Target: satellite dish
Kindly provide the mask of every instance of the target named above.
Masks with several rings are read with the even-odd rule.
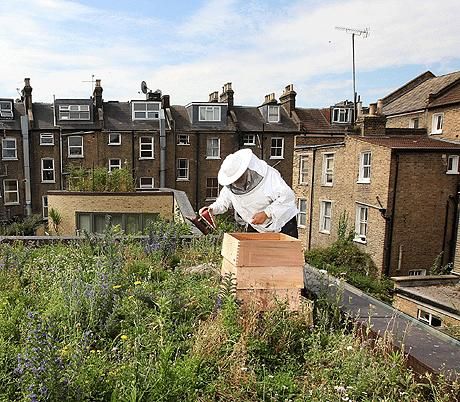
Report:
[[[141,91],[145,94],[147,93],[148,89],[147,85],[145,81],[142,81],[141,84]]]

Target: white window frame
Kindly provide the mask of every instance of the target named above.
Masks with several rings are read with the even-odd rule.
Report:
[[[1,101],[0,102],[0,118],[13,118],[13,104],[11,101],[3,100]],[[10,106],[5,108],[4,106]]]
[[[132,101],[132,120],[159,120],[160,116],[161,102],[143,101]]]
[[[256,138],[255,134],[246,134],[244,135],[243,136],[243,146],[255,146],[256,144]]]
[[[220,142],[221,144],[220,138],[213,137],[211,138],[207,138],[206,157],[206,159],[220,159]],[[217,147],[212,143],[217,140]],[[217,151],[217,155],[213,155],[215,154],[216,149]]]
[[[371,151],[363,151],[360,155],[358,183],[362,183],[366,184],[370,183],[371,179],[371,171],[372,159],[372,155]],[[368,156],[368,160],[366,161],[365,162],[366,156]]]
[[[445,113],[434,113],[432,116],[432,125],[431,134],[440,134],[443,132],[444,114]]]
[[[328,186],[332,187],[334,183],[334,165],[335,153],[323,153],[322,170],[322,177],[321,182],[322,186]]]
[[[54,134],[52,133],[40,133],[40,146],[54,146]],[[48,141],[51,140],[50,142]]]
[[[55,183],[55,167],[54,158],[42,158],[41,161],[41,183]],[[44,163],[46,162],[44,161],[52,161],[52,168],[47,168],[45,169]],[[45,179],[45,172],[52,172],[52,179],[46,180]]]
[[[176,181],[188,181],[189,179],[189,159],[183,158],[178,158],[176,164],[177,162],[177,174]],[[181,174],[183,170],[187,174]],[[184,164],[184,166],[181,166],[182,161]]]
[[[83,147],[84,142],[83,140],[83,136],[70,136],[67,138],[68,142],[68,158],[83,158],[84,156],[84,145]],[[81,145],[70,145],[70,141],[74,138],[79,138],[81,143]],[[80,151],[80,153],[76,154],[72,154],[71,151],[73,149],[79,149]]]
[[[447,161],[447,167],[446,174],[459,174],[459,156],[457,155],[449,155]],[[449,167],[450,165],[450,169]]]
[[[278,123],[280,120],[280,109],[279,105],[268,105],[267,112],[267,121],[270,123]]]
[[[308,184],[308,160],[309,156],[307,155],[300,155],[299,158],[299,169],[298,184],[300,185],[304,185]]]
[[[154,187],[154,177],[140,177],[139,180],[139,188],[142,189],[153,189]]]
[[[332,118],[332,122],[335,123],[350,123],[353,109],[349,108],[333,108]]]
[[[43,220],[48,220],[48,214],[49,210],[48,205],[48,200],[47,195],[42,195],[42,214]]]
[[[418,129],[420,125],[420,118],[418,117],[414,117],[409,120],[409,128]]]
[[[302,198],[298,198],[298,211],[297,219],[298,227],[306,227],[307,220],[307,199]],[[303,206],[304,208],[301,207]]]
[[[206,200],[212,200],[216,199],[219,195],[220,191],[220,189],[217,177],[206,177]],[[210,187],[208,184],[208,180],[209,180],[212,179],[216,181],[217,185],[216,187]],[[208,189],[212,190],[210,191],[216,190],[216,196],[208,196]]]
[[[409,270],[408,272],[408,276],[425,276],[426,274],[426,269],[415,269],[413,270]]]
[[[59,120],[78,120],[89,121],[91,117],[90,106],[88,105],[76,104],[78,105],[59,105]],[[86,116],[87,113],[87,118]]]
[[[432,313],[422,309],[418,308],[417,313],[417,318],[418,320],[436,328],[444,326],[441,317],[437,316]],[[434,326],[432,322],[434,317],[440,321],[440,325],[438,326],[439,325]],[[429,316],[427,317],[423,316],[425,315]]]
[[[221,106],[214,106],[208,105],[210,106],[199,106],[198,115],[199,121],[221,122]]]
[[[368,225],[369,219],[369,207],[361,204],[356,205],[355,228],[355,234],[354,241],[360,243],[366,244],[367,242]]]
[[[117,158],[110,158],[108,162],[108,171],[111,172],[115,170],[118,170],[122,168],[122,163],[121,159]]]
[[[320,223],[319,231],[322,233],[326,234],[330,234],[331,233],[332,221],[332,210],[333,204],[331,200],[322,200],[320,204],[320,220],[319,225]],[[326,215],[326,205],[330,205],[330,211],[329,215]]]
[[[4,205],[18,205],[20,204],[19,199],[19,189],[18,180],[12,179],[4,179],[3,182]],[[7,190],[7,182],[14,182],[17,189],[13,190]],[[8,201],[9,197],[10,196],[8,195],[13,193],[17,194],[16,195],[16,201]]]
[[[154,154],[154,137],[152,136],[143,136],[139,137],[139,160],[144,160],[155,159]],[[151,155],[149,156],[145,156],[141,155],[144,153],[148,153]]]
[[[108,135],[108,145],[112,146],[116,146],[121,145],[122,138],[121,133],[115,132],[110,132]],[[114,140],[113,137],[116,136],[117,136],[118,140]]]
[[[2,138],[2,160],[17,160],[17,142],[16,138],[10,137],[4,137],[6,138]],[[14,152],[14,156],[6,156],[6,151],[12,151]],[[6,146],[7,141],[8,142],[10,141],[14,142],[14,147]]]
[[[187,134],[178,134],[177,141],[177,145],[190,145],[190,136]]]
[[[270,155],[270,159],[284,159],[284,137],[272,137],[271,140]],[[274,145],[274,141],[276,142],[281,141],[281,145],[277,144]],[[281,155],[276,155],[278,154],[277,150],[280,150]]]

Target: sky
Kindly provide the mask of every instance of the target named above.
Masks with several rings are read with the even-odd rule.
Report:
[[[0,98],[17,98],[25,77],[31,78],[34,102],[52,102],[53,98],[88,98],[92,93],[92,79],[101,79],[104,100],[126,101],[145,97],[140,91],[141,82],[146,81],[148,88],[170,95],[172,104],[184,105],[193,101],[207,101],[211,92],[220,91],[225,83],[231,81],[236,105],[261,105],[266,94],[274,93],[278,99],[286,85],[293,84],[297,93],[296,104],[300,107],[326,107],[353,97],[351,34],[334,28],[338,26],[370,31],[368,37],[355,36],[356,87],[364,105],[374,102],[427,70],[440,75],[460,70],[460,0],[238,0],[10,0],[0,0]]]

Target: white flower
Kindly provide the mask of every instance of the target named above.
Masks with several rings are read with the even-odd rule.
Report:
[[[343,386],[334,386],[334,388],[338,393],[342,393],[346,392],[346,388]]]
[[[349,346],[347,346],[346,350],[349,351],[353,350],[353,348],[350,344]]]

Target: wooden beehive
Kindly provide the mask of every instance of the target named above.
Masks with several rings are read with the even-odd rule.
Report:
[[[236,298],[241,301],[243,306],[255,305],[259,310],[267,310],[276,302],[287,303],[290,310],[298,310],[300,303],[300,290],[304,287],[303,278],[303,272],[304,258],[300,241],[287,235],[279,233],[225,233],[221,253],[223,257],[221,273],[222,277],[230,276],[234,278],[236,290]]]

